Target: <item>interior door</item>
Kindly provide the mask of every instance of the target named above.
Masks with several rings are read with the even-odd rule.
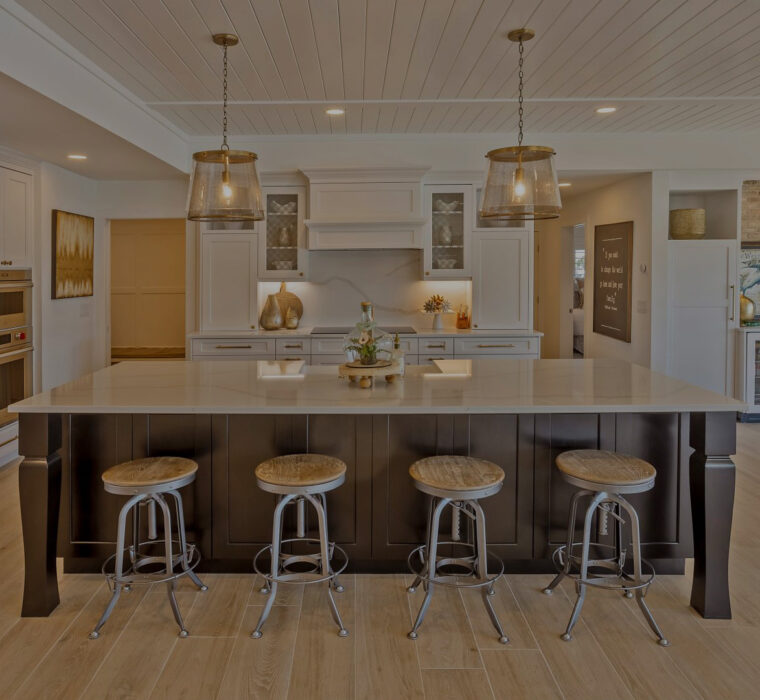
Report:
[[[692,384],[726,395],[732,394],[733,329],[736,325],[736,246],[734,241],[704,240],[700,241],[671,241],[669,245],[669,298],[668,321],[669,331],[667,361],[668,374]]]

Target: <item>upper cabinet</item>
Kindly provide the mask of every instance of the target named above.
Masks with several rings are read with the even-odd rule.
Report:
[[[302,280],[307,277],[307,262],[306,239],[304,223],[304,212],[306,197],[305,186],[293,186],[291,187],[263,187],[262,191],[266,218],[258,223],[259,243],[258,278],[263,279]]]
[[[472,328],[480,330],[532,329],[533,267],[533,229],[494,230],[476,230],[472,234]]]
[[[472,185],[425,185],[424,190],[424,200],[427,217],[423,250],[425,278],[454,279],[470,278],[470,244],[474,212],[473,191]]]
[[[0,266],[29,267],[32,263],[32,232],[33,198],[32,175],[0,167]]]
[[[258,235],[253,231],[213,232],[202,229],[201,244],[201,276],[200,283],[201,319],[200,330],[229,331],[257,328],[258,319],[257,294],[257,279]]]

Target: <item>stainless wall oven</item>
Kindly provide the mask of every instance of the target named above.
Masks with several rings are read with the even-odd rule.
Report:
[[[0,332],[13,328],[30,327],[32,323],[32,286],[30,269],[0,269]]]
[[[32,348],[30,344],[18,349],[0,353],[0,427],[17,420],[17,415],[8,412],[8,406],[31,395],[32,389]]]

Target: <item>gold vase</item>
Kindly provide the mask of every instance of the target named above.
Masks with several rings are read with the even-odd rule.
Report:
[[[740,321],[743,323],[753,321],[755,316],[755,305],[752,300],[743,294],[740,295]]]
[[[281,328],[283,324],[283,315],[276,297],[274,294],[268,294],[261,316],[260,321],[260,326],[266,330],[275,330]]]
[[[289,306],[287,309],[285,316],[285,324],[286,328],[291,329],[297,329],[299,322],[299,317],[297,312],[294,308]]]

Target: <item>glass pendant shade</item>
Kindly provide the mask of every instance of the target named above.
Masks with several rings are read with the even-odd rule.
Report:
[[[554,162],[554,152],[552,148],[540,146],[515,146],[496,149],[486,153],[489,165],[480,208],[480,217],[507,220],[537,220],[558,218],[561,210],[561,203],[557,177]]]
[[[240,150],[221,149],[195,153],[189,193],[187,218],[191,220],[211,222],[218,221],[258,221],[264,218],[261,190],[256,168],[257,154]]]

